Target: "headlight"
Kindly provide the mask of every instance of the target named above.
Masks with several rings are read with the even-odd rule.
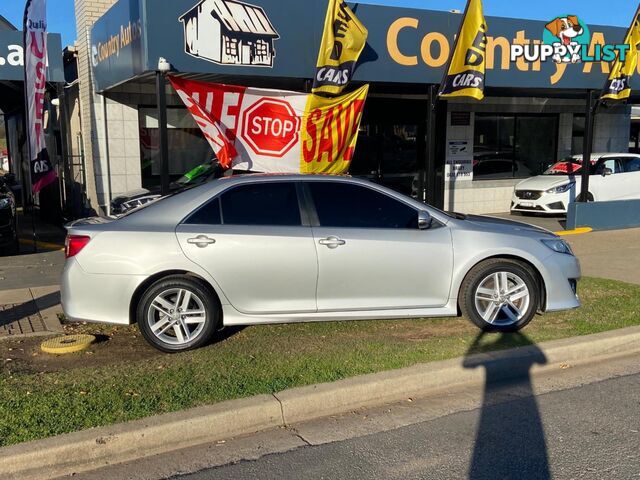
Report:
[[[557,194],[564,193],[568,191],[575,186],[575,182],[572,182],[567,184],[556,187],[553,188],[546,191],[546,193],[553,194]]]
[[[555,252],[564,254],[573,255],[573,252],[569,244],[565,241],[561,239],[546,239],[540,241],[544,244],[549,248]]]
[[[9,208],[12,204],[11,199],[9,198],[0,198],[0,209],[2,209]]]

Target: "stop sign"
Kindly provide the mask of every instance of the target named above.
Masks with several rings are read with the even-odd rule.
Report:
[[[254,152],[259,155],[275,157],[282,157],[293,148],[299,140],[300,123],[301,121],[289,103],[283,100],[268,98],[262,98],[244,111],[243,118],[243,130],[242,137]]]

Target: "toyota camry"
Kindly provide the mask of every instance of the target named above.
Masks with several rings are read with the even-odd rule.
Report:
[[[68,227],[65,268],[62,279],[62,304],[68,319],[126,325],[136,323],[146,340],[161,351],[176,352],[197,348],[209,342],[216,331],[226,326],[296,322],[436,317],[464,315],[482,330],[508,332],[524,328],[538,313],[576,308],[580,305],[576,290],[581,268],[569,245],[555,234],[533,226],[495,218],[447,214],[387,188],[356,178],[296,175],[249,175],[218,180],[157,201],[118,219],[102,219],[75,223]]]

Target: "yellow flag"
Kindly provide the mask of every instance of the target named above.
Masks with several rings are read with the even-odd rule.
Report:
[[[348,94],[333,98],[329,98],[313,94],[309,96],[302,121],[301,138],[302,142],[300,172],[305,173],[343,174],[347,172],[351,164],[355,150],[361,120],[369,85],[364,86]]]
[[[336,95],[340,94],[350,81],[361,53],[365,47],[368,35],[367,30],[343,0],[330,0],[324,26],[323,36],[318,58],[316,72],[312,89],[313,93],[324,93]]]
[[[487,42],[486,37],[487,28],[481,0],[469,0],[460,31],[449,67],[441,86],[439,95],[443,98],[458,97],[471,97],[481,101],[484,97],[486,53]]]
[[[600,100],[625,100],[629,98],[631,93],[631,78],[638,64],[638,48],[640,48],[640,7],[635,15],[630,28],[623,43],[629,46],[629,50],[625,51],[624,59],[620,51],[612,67],[602,95]]]

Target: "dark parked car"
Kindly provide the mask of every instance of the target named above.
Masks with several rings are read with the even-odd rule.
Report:
[[[15,197],[12,191],[4,177],[0,176],[0,247],[3,251],[10,250],[17,250],[18,246],[16,204]]]
[[[200,165],[184,175],[170,185],[170,193],[174,194],[186,189],[199,185],[223,176],[225,171],[218,163],[216,159]],[[155,201],[162,197],[159,186],[151,189],[142,189],[126,193],[113,199],[111,206],[111,215],[118,217],[147,204]]]

